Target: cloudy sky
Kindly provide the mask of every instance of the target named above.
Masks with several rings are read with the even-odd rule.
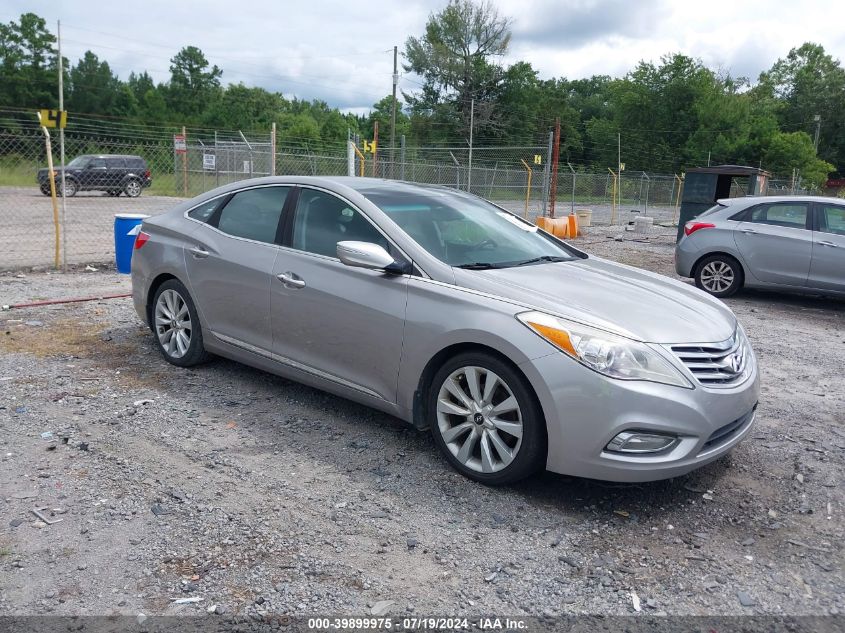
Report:
[[[43,16],[54,31],[58,18],[62,23],[64,55],[74,63],[88,48],[107,61],[123,79],[132,70],[147,70],[159,82],[169,77],[169,58],[184,45],[200,46],[210,61],[223,69],[225,82],[244,82],[308,99],[319,98],[343,109],[360,112],[391,91],[392,46],[402,49],[407,36],[422,34],[428,16],[445,5],[446,0],[381,0],[377,2],[351,2],[347,0],[254,0],[242,3],[213,0],[147,0],[129,3],[86,0],[4,0],[0,9],[0,21],[9,22],[28,10]],[[526,59],[545,77],[579,78],[599,74],[622,76],[640,59],[657,61],[666,52],[681,52],[738,76],[755,77],[790,49],[806,41],[820,42],[836,59],[845,59],[845,34],[837,1],[809,0],[802,2],[742,0],[494,0],[501,13],[513,19],[513,39],[505,64]],[[399,86],[408,92],[418,87],[417,77],[402,75]]]

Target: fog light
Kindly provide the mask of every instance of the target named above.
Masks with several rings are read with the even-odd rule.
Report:
[[[679,441],[677,437],[644,432],[631,431],[628,431],[617,434],[606,446],[606,450],[614,452],[627,453],[651,453],[664,451],[676,445]]]

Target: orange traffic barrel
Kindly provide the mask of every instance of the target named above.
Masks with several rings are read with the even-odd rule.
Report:
[[[538,227],[555,236],[564,239],[570,237],[570,221],[566,218],[550,218],[541,216],[537,218],[535,222]]]

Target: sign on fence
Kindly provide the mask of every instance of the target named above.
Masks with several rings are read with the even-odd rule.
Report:
[[[216,162],[216,156],[213,154],[203,154],[203,168],[206,170],[215,170]]]
[[[40,109],[40,121],[42,126],[49,128],[55,128],[57,127],[62,129],[66,127],[67,117],[67,111],[64,111],[52,109]]]
[[[174,135],[173,139],[174,141],[174,149],[175,153],[179,154],[183,154],[187,153],[186,139],[184,135]]]

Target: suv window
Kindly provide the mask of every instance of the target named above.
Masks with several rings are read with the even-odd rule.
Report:
[[[751,210],[751,216],[746,220],[754,223],[796,228],[806,228],[806,222],[808,211],[808,203],[773,203],[758,205]]]
[[[337,254],[336,247],[337,243],[343,241],[359,241],[379,244],[390,252],[390,245],[387,239],[357,210],[344,201],[330,194],[305,188],[300,191],[293,227],[293,237],[291,246],[295,249],[336,258]]]
[[[216,223],[218,229],[230,235],[268,243],[274,243],[281,215],[290,187],[283,187],[275,186],[250,189],[235,194],[220,211]]]
[[[143,159],[135,157],[131,157],[126,159],[126,167],[133,169],[145,169],[145,163]]]
[[[845,235],[845,206],[833,205],[826,205],[822,204],[817,207],[818,211],[818,217],[819,231],[832,234]]]
[[[92,158],[85,168],[90,169],[101,169],[106,168],[106,164],[104,158]]]
[[[111,169],[125,168],[125,162],[123,158],[117,157],[106,157],[105,162],[106,166]]]

